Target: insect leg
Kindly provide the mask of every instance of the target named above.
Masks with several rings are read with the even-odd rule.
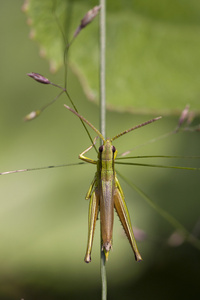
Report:
[[[94,186],[96,182],[96,173],[95,176],[89,188],[85,198],[87,200],[91,198],[91,196]]]
[[[134,252],[136,261],[140,261],[143,259],[142,258],[137,247],[136,241],[134,235],[132,228],[132,224],[131,223],[129,214],[125,201],[123,192],[121,187],[117,178],[115,178],[116,188],[115,186],[114,197],[114,205],[121,222],[128,239],[132,248]]]
[[[91,262],[91,255],[93,240],[95,228],[97,218],[99,210],[99,195],[96,189],[92,194],[91,197],[89,206],[88,225],[88,237],[87,248],[85,257],[84,261],[87,263]]]
[[[95,138],[92,145],[90,146],[80,154],[79,155],[79,159],[80,159],[89,163],[96,164],[98,163],[94,160],[86,157],[83,155],[93,148],[95,144],[98,137],[95,137]]]

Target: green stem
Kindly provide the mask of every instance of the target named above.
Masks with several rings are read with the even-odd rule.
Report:
[[[101,274],[102,290],[102,295],[101,299],[104,300],[108,299],[107,298],[107,283],[106,268],[106,264],[104,251],[101,248]]]
[[[105,71],[106,61],[105,57],[106,57],[105,53],[106,47],[106,24],[105,20],[106,8],[106,0],[100,0],[101,9],[100,14],[100,79],[99,77],[100,83],[100,131],[105,138],[106,136],[106,95],[105,76]],[[102,295],[101,299],[104,300],[108,299],[107,298],[107,287],[106,268],[106,264],[104,251],[100,248],[101,254],[101,271],[102,291]],[[100,240],[101,242],[101,238],[100,236]]]
[[[106,29],[105,18],[106,18],[105,14],[106,8],[105,9],[106,1],[107,0],[100,0],[101,9],[100,14],[100,130],[103,136],[106,137],[106,87],[105,82],[106,74],[105,70],[106,62]]]

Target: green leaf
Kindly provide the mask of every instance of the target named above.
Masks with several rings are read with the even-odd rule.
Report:
[[[200,93],[199,81],[200,57],[200,1],[163,0],[159,2],[155,0],[138,1],[123,0],[109,0],[107,6],[107,104],[110,109],[141,113],[153,113],[170,114],[179,113],[189,103],[193,110],[200,111],[199,97]],[[63,63],[64,48],[72,37],[81,20],[89,9],[98,4],[96,1],[72,1],[60,0],[56,1],[42,0],[28,0],[24,6],[31,26],[32,37],[40,44],[40,51],[50,62],[51,70],[56,71]],[[78,35],[70,51],[70,61],[72,69],[78,76],[89,99],[98,101],[98,84],[99,80],[98,71],[99,62],[98,37],[98,21],[94,20],[91,24]],[[64,42],[61,27],[66,38]],[[60,29],[55,17],[59,20]]]

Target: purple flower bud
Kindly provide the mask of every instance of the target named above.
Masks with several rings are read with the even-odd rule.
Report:
[[[28,73],[27,75],[37,81],[44,84],[51,84],[51,82],[45,77],[37,73],[31,72],[32,73]]]
[[[95,6],[93,9],[89,10],[81,21],[81,23],[80,27],[83,28],[86,26],[95,18],[99,11],[101,7],[102,6]]]
[[[178,126],[179,128],[188,117],[189,107],[189,105],[186,105],[185,109],[183,110],[179,119],[179,123]]]
[[[79,26],[75,32],[74,34],[74,38],[78,35],[81,30],[82,29],[88,25],[97,15],[101,7],[100,4],[99,6],[95,6],[93,9],[89,10],[81,21],[81,22]]]

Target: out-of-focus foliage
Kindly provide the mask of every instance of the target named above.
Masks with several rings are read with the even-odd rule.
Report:
[[[179,113],[187,103],[195,110],[200,110],[200,89],[199,85],[200,77],[199,73],[200,65],[200,2],[195,0],[186,1],[176,0],[164,0],[160,1],[152,0],[108,0],[107,6],[107,104],[110,109],[116,110],[148,113],[155,112],[165,114]],[[87,11],[99,2],[92,0],[73,1],[61,0],[56,1],[42,0],[27,0],[24,6],[31,28],[31,36],[39,43],[40,51],[50,62],[51,70],[56,71],[63,63],[63,50],[68,41],[63,42],[63,37],[56,23],[55,15],[65,36],[70,39]],[[98,23],[96,19],[92,25],[82,32],[72,48],[70,54],[70,60],[74,70],[78,76],[88,97],[96,101],[98,97],[98,38],[97,31]]]
[[[88,203],[84,198],[95,172],[95,166],[87,164],[68,168],[50,169],[43,171],[0,176],[0,267],[0,300],[25,299],[49,300],[62,299],[100,299],[100,276],[99,272],[100,248],[99,220],[96,229],[91,264],[87,265],[83,260],[85,254],[87,239],[87,225]],[[0,85],[0,172],[19,169],[78,162],[78,154],[89,146],[90,142],[79,120],[62,106],[69,103],[65,96],[43,113],[39,118],[27,123],[22,122],[25,115],[54,99],[58,92],[52,86],[39,84],[26,76],[27,72],[39,72],[55,83],[63,84],[63,73],[49,74],[49,67],[46,61],[38,57],[38,46],[27,38],[30,29],[26,24],[26,17],[20,10],[22,1],[7,0],[1,1],[0,18],[0,27],[2,31],[0,53],[1,76]],[[128,186],[120,179],[133,225],[143,230],[147,234],[147,239],[137,243],[143,257],[143,262],[136,264],[131,248],[125,237],[119,221],[115,214],[113,249],[107,265],[108,277],[108,300],[154,299],[159,300],[195,299],[199,292],[200,264],[200,252],[189,244],[184,244],[178,247],[169,247],[167,242],[174,229],[156,213]],[[156,203],[170,213],[190,231],[198,235],[199,229],[198,225],[200,206],[199,173],[190,171],[122,166],[117,169],[140,187]],[[134,155],[199,155],[200,141],[198,132],[184,132],[134,150]],[[178,117],[166,117],[156,123],[145,127],[126,135],[115,141],[114,145],[119,152],[123,152],[172,130],[177,125]],[[69,72],[68,87],[80,113],[98,128],[99,119],[97,106],[87,101],[75,76]],[[123,130],[149,119],[153,116],[142,116],[119,112],[107,111],[107,135],[111,137]],[[92,58],[94,42],[87,38],[97,25],[96,20],[81,33],[72,46],[70,56],[81,48],[87,48]],[[197,166],[198,160],[180,159],[176,161],[160,159],[151,162],[161,164],[180,164]],[[91,76],[98,76],[93,62],[90,67],[92,71]],[[134,90],[130,84],[126,92],[132,94]],[[193,1],[179,1],[185,5],[189,3],[193,6]],[[123,1],[115,1],[116,9],[118,4],[129,3]],[[70,31],[72,34],[77,25],[76,21]],[[89,157],[96,158],[96,153],[91,152]],[[81,16],[85,14],[85,9],[79,12]],[[93,6],[95,1],[87,1]],[[80,0],[77,5],[86,1]],[[108,49],[113,46],[109,43]]]

